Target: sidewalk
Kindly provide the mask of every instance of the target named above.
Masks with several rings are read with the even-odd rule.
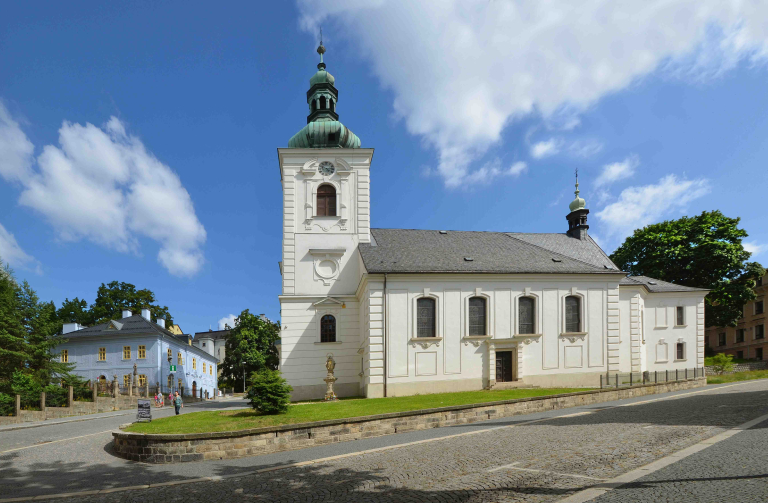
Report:
[[[80,416],[73,416],[64,418],[13,424],[4,426],[0,426],[0,432],[18,430],[67,423],[94,420],[105,418],[130,415],[136,415],[136,409],[115,411],[91,414]],[[200,402],[194,402],[184,405],[189,408],[204,406],[202,405],[221,403],[242,400],[241,397],[236,396],[219,398],[213,400],[208,400]],[[173,409],[169,404],[161,408],[152,407],[153,410]]]

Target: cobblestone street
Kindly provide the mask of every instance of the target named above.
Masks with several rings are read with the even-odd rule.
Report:
[[[240,476],[222,466],[209,474],[223,476],[223,480],[189,483],[59,500],[78,503],[124,501],[162,502],[173,501],[237,502],[241,501],[430,502],[533,502],[556,501],[586,487],[594,486],[760,416],[768,412],[768,381],[758,381],[665,399],[652,396],[635,404],[606,404],[567,411],[559,418],[522,422],[516,418],[494,422],[494,428],[375,451],[353,454],[302,466]],[[732,501],[733,490],[717,491],[722,483],[738,486],[749,494],[739,501],[765,501],[768,491],[765,449],[755,447],[766,441],[765,423],[650,475],[648,480],[610,491],[595,501]],[[714,479],[698,487],[713,487],[710,499],[682,499],[693,479]],[[151,476],[141,464],[127,463],[126,469],[136,470],[135,484],[152,484]]]

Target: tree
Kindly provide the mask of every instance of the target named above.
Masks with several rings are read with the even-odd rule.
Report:
[[[19,287],[14,278],[12,270],[0,262],[0,390],[8,385],[15,370],[23,368],[28,357],[26,342],[26,332],[19,307],[18,292]]]
[[[710,293],[705,297],[705,318],[707,326],[735,326],[742,313],[743,305],[755,298],[755,279],[765,273],[761,265],[755,262],[747,262],[752,255],[743,248],[742,240],[749,235],[742,229],[738,228],[740,218],[729,218],[716,210],[695,216],[666,221],[637,229],[610,257],[619,268],[633,275],[642,275],[681,285],[709,289]]]
[[[252,384],[247,393],[247,397],[250,401],[250,405],[256,410],[264,414],[278,414],[287,412],[290,401],[290,393],[294,390],[282,376],[279,370],[274,370],[265,368],[260,371],[252,373],[251,380]]]
[[[712,366],[715,372],[720,375],[733,370],[734,366],[732,362],[734,356],[720,353],[713,357]]]
[[[94,323],[92,312],[87,302],[76,297],[71,300],[67,298],[64,300],[61,306],[57,311],[57,318],[63,323],[75,322],[87,326],[93,325]]]
[[[246,308],[235,320],[235,328],[227,327],[230,331],[226,339],[225,349],[226,353],[225,359],[221,366],[222,371],[219,381],[219,387],[233,387],[237,389],[243,389],[243,382],[244,376],[249,376],[253,373],[266,369],[276,370],[279,362],[278,352],[275,343],[279,337],[279,324],[272,322],[264,317],[253,315]]]
[[[167,326],[173,325],[173,321],[167,306],[160,306],[156,304],[155,294],[150,290],[146,289],[136,290],[135,285],[123,282],[113,281],[106,285],[102,283],[98,289],[95,301],[91,308],[91,323],[96,324],[103,323],[111,319],[121,319],[123,309],[129,309],[136,313],[145,308],[149,308],[154,321],[159,317],[165,317]]]

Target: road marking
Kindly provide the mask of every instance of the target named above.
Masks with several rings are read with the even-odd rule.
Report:
[[[487,470],[489,473],[513,467],[514,466],[520,464],[520,462],[516,462],[506,465],[504,465]]]
[[[655,402],[657,401],[677,399],[679,397],[684,396],[723,389],[735,386],[743,385],[747,384],[754,383],[754,379],[753,381],[749,381],[741,382],[724,386],[720,386],[716,388],[705,389],[671,396],[658,398],[636,402],[614,406],[615,407],[627,407]]]
[[[538,469],[524,468],[516,466],[521,462],[517,462],[507,465],[501,466],[488,470],[488,472],[493,472],[506,469],[511,470],[525,471],[528,472],[549,474],[551,475],[569,477],[586,479],[598,481],[607,481],[608,479],[592,477],[583,475],[563,473],[545,470]]]
[[[11,452],[33,448],[47,446],[53,443],[63,442],[86,437],[107,433],[114,431],[114,429],[111,429],[100,432],[79,436],[56,440],[48,441],[44,443],[40,443],[22,447],[11,449],[4,451],[0,451],[0,455]]]
[[[580,491],[566,498],[560,500],[556,503],[583,503],[591,500],[609,491],[648,475],[712,446],[754,426],[768,420],[768,413],[757,418],[727,430],[706,440],[662,458],[636,469],[592,487]]]
[[[485,428],[478,430],[371,449],[311,460],[258,469],[253,471],[183,480],[177,480],[150,484],[149,488],[201,482],[207,481],[216,482],[228,479],[247,477],[263,473],[317,464],[344,458],[389,450],[487,432],[558,419],[565,417],[608,410],[617,407],[653,402],[658,400],[673,399],[682,396],[717,390],[742,384],[748,384],[754,380],[725,386],[695,391],[672,396],[628,404],[607,407],[582,413],[577,413],[537,419],[504,426]],[[642,471],[636,478],[651,473],[647,468],[669,458],[675,458],[669,464],[728,437],[713,441],[732,430],[729,430],[710,439],[651,463],[645,466],[616,478],[605,481],[601,486],[607,486],[627,475]],[[66,494],[58,493],[16,498],[0,499],[0,503],[5,503],[56,498],[82,496],[112,492],[135,490],[136,486],[111,488],[97,491],[92,490]],[[750,427],[768,418],[767,415],[733,428],[734,432],[730,436]],[[557,503],[578,503],[592,499],[610,489],[599,488],[599,492],[585,499],[569,499],[562,500]],[[704,446],[681,457],[675,457],[700,445]],[[587,489],[571,496],[572,498],[592,489]],[[635,480],[631,479],[617,485],[623,484]],[[25,449],[33,446],[20,448]]]

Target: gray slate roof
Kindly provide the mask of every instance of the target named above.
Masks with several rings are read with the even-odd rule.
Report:
[[[214,331],[210,330],[208,331],[195,333],[195,341],[199,338],[208,338],[216,340],[225,339],[230,332],[230,330],[220,330]]]
[[[645,276],[628,276],[620,280],[620,285],[640,285],[645,287],[648,291],[653,293],[674,292],[695,292],[693,291],[706,292],[710,290],[700,288],[683,286],[659,280]]]
[[[564,234],[541,234],[463,231],[447,231],[446,235],[434,230],[382,229],[371,229],[372,242],[359,244],[359,250],[368,273],[503,273],[586,274],[622,273],[592,239],[582,241]]]
[[[154,323],[143,318],[139,313],[128,317],[96,325],[65,334],[66,338],[70,339],[78,337],[89,337],[107,335],[119,335],[138,334],[142,335],[151,334],[162,334],[175,337],[174,334]],[[118,329],[106,329],[112,322]]]

